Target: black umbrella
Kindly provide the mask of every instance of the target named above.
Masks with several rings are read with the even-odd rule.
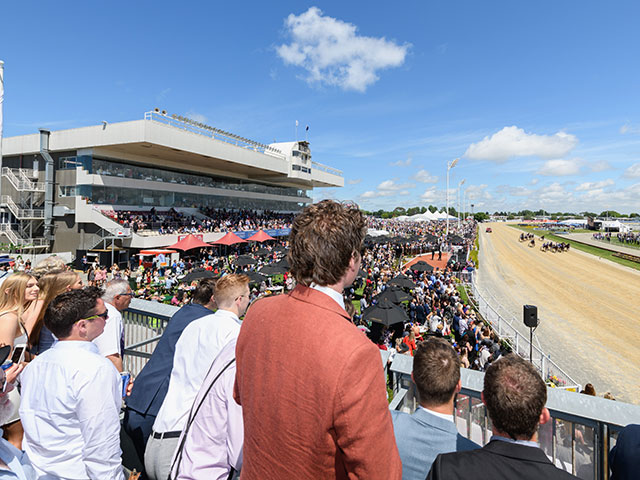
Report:
[[[266,277],[257,272],[253,271],[248,271],[250,272],[242,272],[249,277],[250,281],[250,283],[260,283],[265,280]]]
[[[437,237],[434,235],[428,233],[423,236],[423,240],[430,243],[434,243],[438,241],[438,237]]]
[[[274,249],[275,251],[280,253],[287,252],[287,248],[283,246],[276,246]]]
[[[386,298],[396,304],[400,304],[404,301],[412,299],[410,298],[412,297],[401,289],[401,288],[394,286],[392,286],[387,288],[381,293],[376,296],[375,299],[381,300]]]
[[[363,315],[363,319],[373,322],[382,324],[386,326],[390,326],[394,324],[402,323],[408,321],[407,315],[403,309],[388,299],[385,298],[380,300],[377,304],[371,306],[364,310]]]
[[[257,263],[255,259],[248,255],[240,255],[233,263],[238,266],[242,266],[253,265]]]
[[[391,285],[396,285],[403,288],[412,289],[416,287],[416,284],[408,277],[402,274],[400,274],[389,281],[390,286]]]
[[[183,277],[180,281],[182,283],[190,283],[196,280],[204,278],[214,278],[217,276],[213,272],[208,270],[202,269],[198,269],[189,273]]]
[[[272,253],[269,249],[263,248],[259,248],[255,253],[260,256],[263,256],[268,255]]]
[[[361,269],[359,269],[358,273],[356,278],[362,278],[367,276],[367,272]]]
[[[269,276],[280,274],[283,274],[287,272],[287,269],[271,264],[273,265],[267,265],[261,268],[258,273]]]
[[[464,243],[464,239],[461,237],[457,235],[449,235],[448,240],[453,244],[460,244]]]
[[[290,267],[290,266],[286,257],[282,258],[282,259],[275,263],[276,266],[279,267],[286,269],[288,271]]]
[[[409,268],[414,271],[423,272],[432,272],[435,268],[433,267],[427,263],[422,261],[420,261],[410,267]]]

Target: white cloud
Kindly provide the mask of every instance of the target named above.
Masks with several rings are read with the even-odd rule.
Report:
[[[590,164],[589,168],[594,172],[599,172],[612,169],[612,166],[606,161],[598,161]]]
[[[383,69],[402,66],[411,44],[400,45],[384,38],[369,37],[358,35],[356,26],[338,19],[327,16],[317,7],[310,7],[307,11],[299,15],[290,14],[285,21],[285,26],[291,37],[291,43],[278,46],[276,50],[285,63],[301,67],[307,71],[306,82],[317,83],[337,86],[345,90],[352,90],[363,92],[379,79],[377,72]]]
[[[196,122],[203,123],[207,124],[208,118],[204,115],[199,113],[191,110],[186,113],[185,116]]]
[[[632,178],[636,178],[640,177],[640,162],[639,162],[632,165],[625,170],[624,175],[625,177]]]
[[[391,162],[390,165],[390,166],[397,167],[407,167],[411,165],[412,161],[411,157],[410,157],[405,160],[399,160],[395,162]]]
[[[580,184],[575,190],[578,191],[589,191],[599,189],[609,186],[614,185],[615,182],[611,179],[607,179],[607,180],[595,182],[585,182]]]
[[[360,183],[361,183],[362,179],[360,178],[358,179],[351,179],[346,182],[350,185],[356,185]]]
[[[379,184],[375,190],[367,191],[360,195],[360,198],[364,199],[382,197],[400,196],[409,195],[410,193],[408,189],[414,188],[416,184],[407,183],[403,184],[399,184],[392,180],[385,180]]]
[[[544,158],[562,157],[571,151],[578,144],[578,139],[573,135],[562,132],[558,132],[552,135],[540,135],[528,133],[516,126],[504,127],[504,128],[491,136],[487,136],[479,142],[471,144],[466,151],[464,156],[471,159],[486,160],[502,163],[513,157],[532,156],[538,156]]]
[[[580,163],[578,159],[573,159],[569,160],[563,159],[547,160],[540,169],[535,173],[546,176],[565,176],[578,174],[580,170]]]
[[[432,186],[427,189],[420,197],[423,201],[427,202],[432,203],[438,200],[441,196],[441,195],[437,190],[435,186]]]
[[[437,183],[439,179],[439,177],[434,175],[431,175],[427,170],[421,169],[415,174],[412,178],[419,182],[424,183]]]
[[[623,134],[640,134],[640,127],[627,123],[620,128],[620,133]]]
[[[533,186],[534,185],[535,185],[539,183],[539,179],[535,177],[530,180],[529,184]]]
[[[383,191],[398,191],[416,187],[415,184],[408,183],[404,184],[398,184],[393,180],[387,180],[382,182],[378,185],[377,189]]]

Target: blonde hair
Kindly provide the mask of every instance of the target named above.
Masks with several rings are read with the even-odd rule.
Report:
[[[58,256],[53,255],[46,258],[39,262],[32,270],[33,275],[38,278],[48,274],[52,274],[61,273],[67,270],[67,267],[64,261]]]
[[[216,282],[214,290],[214,296],[217,306],[223,308],[229,306],[240,295],[244,294],[244,289],[248,287],[249,281],[249,277],[243,274],[230,274],[222,277]]]
[[[0,288],[0,313],[11,311],[16,313],[20,322],[23,314],[30,305],[32,301],[25,301],[25,293],[28,282],[33,279],[35,280],[35,276],[22,272],[18,272],[9,276],[2,284],[2,288]]]
[[[79,276],[76,272],[70,271],[65,271],[58,273],[50,273],[46,274],[39,279],[40,292],[39,299],[42,303],[41,309],[29,335],[29,344],[36,345],[39,340],[41,330],[44,323],[44,315],[49,304],[55,297],[69,289],[78,280]]]

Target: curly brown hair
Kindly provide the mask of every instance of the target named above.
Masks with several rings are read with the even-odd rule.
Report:
[[[337,284],[346,272],[352,257],[360,254],[366,232],[365,218],[355,205],[346,205],[330,200],[324,200],[318,203],[308,206],[294,219],[290,235],[290,250],[288,256],[291,271],[298,283],[307,286],[313,283],[323,286]]]

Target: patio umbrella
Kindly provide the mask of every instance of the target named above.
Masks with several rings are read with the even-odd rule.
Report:
[[[406,275],[400,274],[389,281],[390,286],[391,285],[396,285],[403,288],[412,289],[416,287],[416,284],[408,277]]]
[[[356,278],[360,278],[367,277],[367,272],[361,269],[359,269],[358,273]]]
[[[208,270],[202,269],[196,269],[184,276],[180,281],[182,283],[190,283],[194,281],[194,280],[198,280],[204,278],[214,278],[217,276],[213,272]]]
[[[213,244],[227,245],[230,245],[240,243],[246,243],[246,240],[244,240],[239,237],[232,232],[228,232],[228,233],[219,239],[211,243]]]
[[[430,243],[434,243],[438,241],[438,237],[437,237],[434,235],[428,233],[423,236],[423,240]]]
[[[271,251],[265,248],[259,248],[255,253],[260,256],[263,256],[268,255],[272,253]]]
[[[248,272],[244,272],[243,274],[248,276],[250,280],[250,283],[258,283],[258,284],[265,280],[266,277],[255,271],[250,271]]]
[[[388,327],[394,324],[402,323],[408,321],[407,315],[403,309],[392,302],[387,298],[381,300],[376,304],[371,306],[364,310],[363,315],[363,319],[384,325]]]
[[[281,253],[287,252],[289,250],[286,247],[282,246],[276,246],[274,249],[274,251]]]
[[[240,255],[233,263],[238,266],[242,266],[253,265],[257,263],[255,259],[248,255]]]
[[[461,237],[457,235],[449,235],[449,241],[453,244],[460,244],[464,243],[464,239]]]
[[[288,271],[290,267],[289,263],[286,257],[284,257],[274,264],[279,267],[284,268]]]
[[[167,248],[185,251],[196,248],[208,248],[211,246],[204,242],[192,234],[189,234],[184,238],[176,243],[167,247]]]
[[[405,292],[399,287],[395,286],[392,286],[385,289],[382,293],[378,294],[375,298],[379,300],[388,299],[394,303],[398,304],[411,299],[411,296]]]
[[[420,272],[431,272],[435,269],[433,267],[427,263],[422,261],[420,261],[408,267],[412,270]]]
[[[273,265],[267,265],[261,268],[258,272],[258,273],[269,276],[280,274],[283,274],[287,272],[287,269],[271,264]]]
[[[251,241],[262,242],[270,240],[275,240],[275,238],[269,235],[265,232],[262,230],[260,230],[246,240]]]

